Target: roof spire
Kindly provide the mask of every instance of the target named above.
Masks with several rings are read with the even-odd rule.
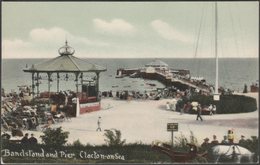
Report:
[[[58,51],[61,56],[66,55],[73,55],[75,53],[75,49],[69,46],[68,43],[67,38],[65,41],[65,45],[58,50]]]
[[[67,43],[67,33],[65,36],[65,43],[67,46],[68,41]]]

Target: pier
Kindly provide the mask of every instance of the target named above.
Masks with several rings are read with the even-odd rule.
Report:
[[[207,84],[206,83],[204,79],[200,80],[191,78],[189,70],[181,69],[175,69],[169,68],[167,64],[159,60],[156,60],[148,64],[141,68],[126,69],[122,68],[118,69],[116,77],[121,78],[127,76],[134,78],[138,78],[137,77],[145,79],[157,80],[163,84],[167,87],[175,87],[180,90],[185,91],[187,89],[192,89],[200,91],[205,93],[208,94],[211,92],[211,86]]]

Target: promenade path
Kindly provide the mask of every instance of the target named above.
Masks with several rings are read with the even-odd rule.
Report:
[[[190,131],[192,131],[197,139],[200,145],[206,136],[211,140],[213,135],[217,135],[218,140],[221,141],[223,136],[227,134],[227,130],[232,129],[234,130],[235,138],[235,142],[237,142],[242,134],[247,138],[254,136],[258,136],[259,124],[259,114],[258,110],[250,113],[230,114],[218,114],[210,116],[203,116],[204,122],[196,121],[196,115],[186,114],[179,115],[181,113],[167,110],[165,106],[167,101],[171,99],[162,99],[157,101],[153,100],[133,100],[129,101],[121,100],[117,100],[109,98],[106,98],[101,101],[102,106],[102,110],[96,112],[88,113],[64,122],[52,125],[53,128],[62,126],[62,130],[70,132],[68,142],[71,143],[79,139],[84,144],[88,143],[94,145],[104,144],[104,130],[114,128],[120,130],[122,134],[122,138],[128,143],[140,142],[150,144],[155,140],[167,142],[171,140],[171,133],[166,130],[167,123],[179,123],[179,128],[178,132],[174,132],[174,136],[177,137],[184,135],[189,139]],[[102,116],[101,125],[102,131],[97,133],[97,121],[99,116]],[[24,131],[29,133],[33,132],[37,138],[41,141],[39,137],[43,132],[31,131]],[[249,95],[257,99],[258,101],[258,93],[250,93]]]

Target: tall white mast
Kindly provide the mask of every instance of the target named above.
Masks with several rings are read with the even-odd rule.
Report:
[[[218,15],[217,4],[217,0],[215,3],[215,51],[216,67],[216,72],[215,85],[214,100],[219,100],[218,85]]]

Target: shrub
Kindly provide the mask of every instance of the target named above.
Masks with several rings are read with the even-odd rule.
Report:
[[[250,97],[238,95],[221,95],[220,100],[217,104],[217,113],[221,114],[228,113],[233,113],[250,112],[255,111],[257,108],[256,99]]]
[[[215,112],[219,114],[234,113],[238,113],[251,112],[256,110],[257,108],[257,106],[256,99],[255,99],[251,97],[240,95],[221,95],[220,97],[220,101],[214,101],[212,96],[198,95],[196,95],[191,98],[191,101],[195,101],[199,102],[202,106],[205,105],[215,104],[217,108],[217,112]]]
[[[194,144],[196,146],[198,146],[198,141],[196,137],[195,137],[193,132],[191,130],[190,132],[190,136],[189,140],[181,133],[182,134],[178,137],[175,137],[174,145],[174,149],[175,148],[179,151],[183,151],[187,152],[189,149],[189,145],[188,147],[187,143]]]
[[[83,147],[84,146],[79,140],[78,138],[77,140],[73,142],[72,146],[79,147]]]
[[[195,157],[191,162],[192,163],[208,163],[208,160],[206,158],[199,156]]]
[[[191,130],[190,133],[190,143],[195,145],[198,146],[198,141],[193,132]]]
[[[58,147],[63,146],[67,141],[67,137],[68,139],[69,132],[63,132],[61,128],[62,127],[60,127],[56,129],[52,129],[50,128],[46,129],[43,133],[45,134],[39,137],[43,138],[42,139],[43,143],[47,145],[47,146],[51,146]]]
[[[125,138],[124,140],[121,140],[121,131],[116,129],[113,129],[109,130],[105,130],[105,134],[103,135],[107,138],[105,140],[109,146],[121,146],[126,142]]]
[[[213,97],[212,96],[200,95],[195,95],[191,97],[191,101],[193,102],[194,101],[198,102],[202,105],[209,105],[213,103]]]
[[[178,137],[175,137],[174,146],[174,147],[179,148],[183,148],[185,150],[189,149],[188,148],[186,144],[188,143],[188,139],[181,133],[182,134]]]

